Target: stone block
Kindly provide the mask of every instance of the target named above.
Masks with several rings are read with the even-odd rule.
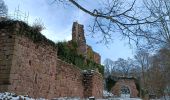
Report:
[[[0,91],[1,93],[9,91],[8,90],[8,85],[1,85],[0,83]]]

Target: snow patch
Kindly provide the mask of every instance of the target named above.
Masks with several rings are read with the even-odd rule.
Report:
[[[106,97],[112,97],[115,96],[111,93],[107,91],[103,91],[103,96]]]
[[[32,98],[27,95],[25,95],[27,96],[17,95],[14,93],[4,92],[6,93],[0,93],[0,99],[5,100],[36,100]],[[38,98],[40,99],[35,99],[38,100],[46,100],[48,99]]]
[[[14,94],[16,93],[3,92],[5,93],[0,93],[0,100],[49,100],[47,99],[42,98],[36,99],[32,98],[27,95],[26,96],[18,95]],[[143,99],[135,98],[113,98],[113,94],[110,93],[106,91],[103,91],[103,94],[106,96],[110,96],[110,98],[104,99],[95,99],[98,100],[141,100]],[[83,100],[78,97],[62,97],[60,98],[55,98],[50,100]],[[95,98],[93,97],[92,97],[88,99],[82,99],[85,100],[91,100]]]

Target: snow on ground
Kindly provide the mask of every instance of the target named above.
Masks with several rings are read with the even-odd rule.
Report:
[[[107,91],[103,91],[103,96],[106,97],[112,97],[115,96],[111,93]]]
[[[48,100],[43,98],[35,99],[28,96],[17,95],[13,93],[6,92],[4,93],[0,93],[0,100]],[[80,100],[80,98],[74,98],[66,97],[63,97],[59,98],[55,98],[51,100]]]
[[[112,98],[108,99],[105,100],[141,100],[143,99],[135,98]]]
[[[41,98],[37,99],[34,99],[28,96],[17,95],[13,93],[6,92],[4,93],[0,93],[0,100],[48,100],[46,99]],[[143,99],[131,98],[111,98],[107,99],[95,99],[98,100],[141,100]],[[63,97],[59,98],[55,98],[51,100],[83,100],[81,99],[76,97],[74,98],[66,97]],[[82,99],[85,100],[93,100],[91,99]]]
[[[13,93],[6,92],[4,93],[0,93],[0,100],[36,100],[28,96],[25,96],[17,95]],[[38,100],[45,100],[47,99],[43,99],[39,98],[41,99],[35,99]]]

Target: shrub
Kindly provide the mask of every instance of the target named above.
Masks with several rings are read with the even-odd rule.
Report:
[[[45,27],[41,19],[36,19],[32,26],[33,29],[39,32],[40,32],[45,29]]]
[[[87,70],[89,69],[93,70],[98,69],[101,74],[103,75],[104,73],[104,66],[101,65],[96,63],[93,61],[89,59],[87,59],[83,56],[78,54],[76,50],[77,46],[77,43],[72,41],[72,43],[71,41],[69,45],[67,42],[58,42],[57,45],[58,49],[58,53],[57,53],[59,58],[69,63],[73,63],[72,64],[77,66],[78,67],[83,70]]]

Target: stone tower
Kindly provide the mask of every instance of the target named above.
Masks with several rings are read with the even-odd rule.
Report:
[[[72,41],[75,41],[76,42],[78,46],[77,50],[79,54],[86,56],[87,52],[86,41],[84,34],[84,26],[80,24],[77,23],[79,22],[74,22],[72,28]]]
[[[97,63],[100,64],[101,58],[99,54],[93,51],[92,47],[86,44],[86,40],[84,34],[84,26],[78,23],[79,22],[74,22],[72,28],[72,41],[75,41],[77,44],[77,50],[78,54],[82,55],[83,56],[88,59],[92,60]]]
[[[72,40],[82,44],[86,44],[86,40],[84,34],[84,26],[80,24],[77,23],[79,22],[74,22],[72,28]]]

